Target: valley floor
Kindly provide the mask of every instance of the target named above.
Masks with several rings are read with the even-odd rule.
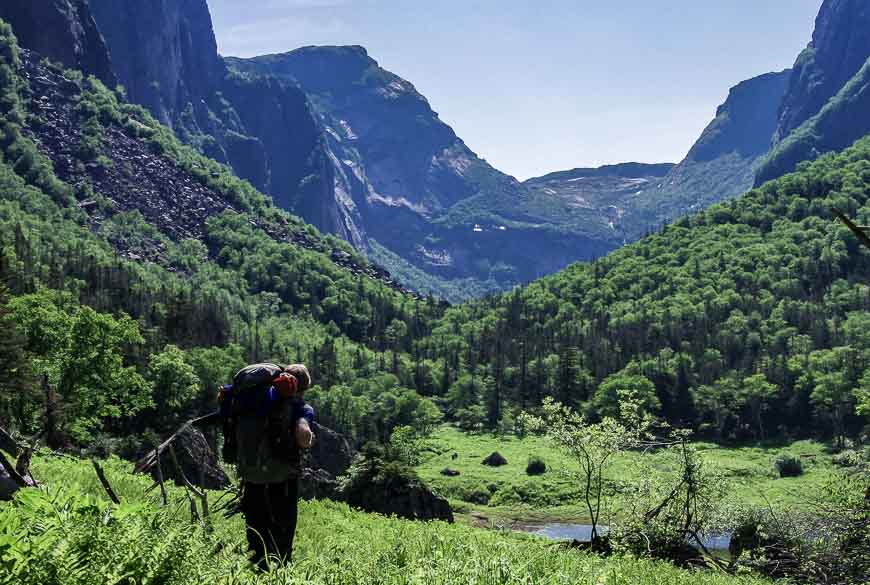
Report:
[[[130,583],[313,584],[548,584],[628,585],[640,583],[714,585],[763,583],[748,576],[733,577],[711,572],[689,572],[664,564],[619,557],[604,559],[521,534],[480,530],[461,525],[407,522],[353,511],[344,505],[324,501],[302,503],[294,564],[269,575],[254,575],[243,557],[243,523],[239,516],[228,519],[213,513],[211,529],[190,521],[188,503],[180,488],[169,488],[169,507],[161,507],[156,490],[145,496],[150,478],[132,475],[130,465],[114,459],[105,463],[107,474],[123,504],[118,507],[109,504],[89,462],[47,455],[36,458],[33,471],[43,488],[22,490],[13,503],[0,503],[0,583],[25,585]],[[213,510],[221,494],[210,493]]]
[[[520,439],[513,436],[497,437],[490,434],[469,434],[445,425],[434,433],[423,456],[423,462],[418,468],[419,475],[441,495],[448,498],[459,518],[474,525],[492,525],[522,529],[546,522],[584,522],[589,515],[580,504],[580,483],[571,473],[578,467],[571,459],[541,438],[530,436]],[[807,498],[829,480],[833,466],[833,456],[824,444],[812,441],[799,441],[794,443],[731,447],[721,446],[710,443],[699,443],[706,464],[727,483],[726,504],[795,509],[808,505]],[[630,454],[616,459],[608,476],[613,479],[610,486],[617,492],[621,484],[635,480],[646,468],[639,465],[639,455]],[[784,454],[792,454],[802,459],[804,474],[795,478],[780,478],[775,465],[776,458]],[[536,476],[526,474],[527,461],[533,456],[541,457],[547,465],[546,473]],[[508,461],[505,466],[491,467],[481,464],[484,458],[497,451]],[[653,469],[662,463],[655,454],[648,456]],[[443,474],[446,469],[460,473],[451,477]]]

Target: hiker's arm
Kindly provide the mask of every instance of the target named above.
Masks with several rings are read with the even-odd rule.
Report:
[[[314,440],[314,435],[307,419],[302,418],[297,421],[296,426],[295,433],[297,445],[301,448],[306,449],[310,449]]]

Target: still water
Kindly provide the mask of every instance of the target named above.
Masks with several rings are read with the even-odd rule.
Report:
[[[549,523],[538,527],[529,533],[536,535],[541,536],[555,540],[576,540],[582,542],[588,542],[591,537],[591,525],[585,524],[555,523]],[[704,538],[704,545],[711,550],[727,550],[730,542],[730,535],[711,535]],[[603,534],[607,534],[607,527],[599,527],[599,532]]]

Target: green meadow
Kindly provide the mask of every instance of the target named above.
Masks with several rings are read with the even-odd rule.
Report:
[[[428,440],[418,474],[441,495],[448,498],[461,517],[479,524],[486,518],[508,527],[512,521],[526,522],[543,521],[584,521],[586,514],[580,503],[580,483],[573,473],[577,463],[540,437],[495,436],[491,434],[469,434],[444,425]],[[799,441],[795,443],[732,447],[721,446],[710,443],[698,443],[707,466],[719,475],[727,486],[724,504],[744,504],[785,509],[806,506],[808,497],[829,481],[833,470],[832,455],[822,442]],[[609,483],[618,509],[620,487],[636,480],[646,473],[664,472],[663,463],[657,454],[632,454],[617,457],[608,473]],[[781,478],[775,466],[776,459],[786,453],[801,458],[804,474],[795,478]],[[542,457],[548,469],[541,475],[526,474],[529,457]],[[509,463],[498,468],[481,464],[484,458],[497,450]],[[460,474],[452,477],[441,474],[447,468]]]

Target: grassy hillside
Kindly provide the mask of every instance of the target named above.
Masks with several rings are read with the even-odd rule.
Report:
[[[107,464],[107,475],[123,504],[119,507],[109,504],[89,463],[66,458],[43,456],[35,461],[35,474],[45,485],[38,490],[24,490],[13,503],[0,503],[0,581],[3,585],[170,584],[208,583],[233,584],[420,584],[557,584],[622,585],[648,583],[672,585],[748,585],[764,582],[747,577],[683,571],[666,564],[616,557],[604,559],[563,548],[546,541],[515,534],[491,532],[456,525],[414,523],[355,512],[343,505],[326,502],[308,502],[301,505],[294,565],[269,575],[255,575],[245,563],[243,524],[238,516],[228,520],[217,514],[210,529],[190,521],[186,498],[179,488],[170,488],[170,504],[165,509],[159,505],[159,494],[143,495],[151,480],[130,474],[129,465],[116,461]],[[210,493],[215,504],[220,494]]]

